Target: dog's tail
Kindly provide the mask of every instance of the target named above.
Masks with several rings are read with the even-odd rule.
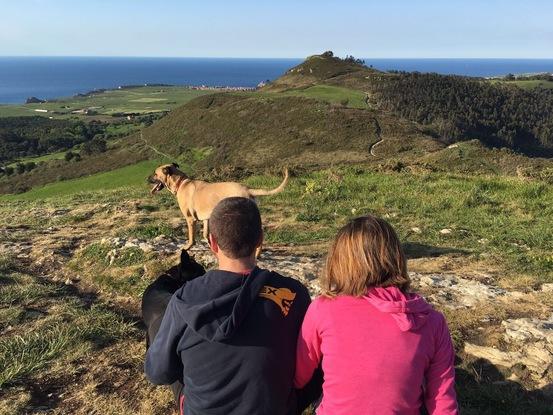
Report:
[[[282,182],[279,186],[274,189],[270,190],[260,189],[249,189],[249,192],[252,197],[261,196],[273,195],[282,192],[288,182],[289,178],[289,173],[287,168],[285,168],[284,171],[284,178]]]

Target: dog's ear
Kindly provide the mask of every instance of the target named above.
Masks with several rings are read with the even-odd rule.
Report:
[[[172,166],[167,166],[162,169],[163,174],[168,175],[172,174]]]
[[[179,168],[179,165],[176,163],[172,163],[172,166],[176,168]]]

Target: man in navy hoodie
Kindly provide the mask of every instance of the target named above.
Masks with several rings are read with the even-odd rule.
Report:
[[[218,268],[188,282],[176,291],[169,302],[158,332],[146,355],[145,373],[153,384],[172,384],[179,381],[183,384],[180,401],[181,413],[186,415],[209,414],[247,414],[280,415],[298,413],[298,397],[293,388],[297,336],[305,313],[310,302],[310,297],[305,287],[299,281],[256,267],[256,249],[261,246],[263,237],[260,214],[255,203],[250,199],[234,197],[222,200],[213,211],[209,223],[210,227],[209,244],[218,261]],[[308,393],[316,398],[320,390],[320,381]]]

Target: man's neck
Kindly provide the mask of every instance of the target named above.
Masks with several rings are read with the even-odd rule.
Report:
[[[224,257],[218,257],[218,268],[219,270],[231,272],[239,274],[247,274],[251,272],[255,268],[256,264],[256,258],[254,257],[241,258],[235,259]]]

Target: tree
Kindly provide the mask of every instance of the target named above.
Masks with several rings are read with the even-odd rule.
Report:
[[[65,161],[69,162],[70,161],[74,158],[75,155],[76,154],[71,151],[67,151],[69,152],[66,152],[64,157]]]
[[[12,175],[14,172],[14,168],[11,166],[6,166],[4,169],[5,174],[8,176]]]
[[[82,152],[87,155],[103,153],[107,150],[107,144],[105,140],[98,135],[91,140],[86,142],[82,145]]]
[[[36,163],[31,161],[31,162],[26,163],[25,165],[25,169],[26,171],[30,171],[34,169],[35,167],[36,169]]]

